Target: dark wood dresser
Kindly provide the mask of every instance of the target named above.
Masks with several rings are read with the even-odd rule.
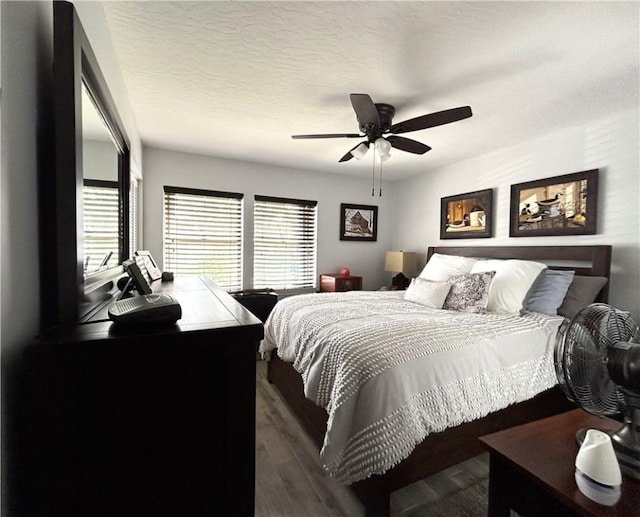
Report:
[[[44,333],[28,348],[25,358],[25,426],[23,437],[25,476],[25,515],[104,517],[254,515],[255,473],[255,346],[263,336],[262,322],[204,276],[152,284],[153,291],[170,293],[182,304],[182,318],[173,326],[119,327],[107,320],[106,307],[89,322],[55,328]]]

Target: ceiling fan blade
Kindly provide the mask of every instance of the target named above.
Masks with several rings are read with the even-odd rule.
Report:
[[[365,136],[360,134],[354,133],[346,133],[344,134],[314,134],[296,135],[292,135],[292,139],[311,139],[332,138],[361,138]]]
[[[393,125],[389,128],[389,132],[394,134],[415,131],[437,126],[446,124],[464,119],[472,116],[472,112],[470,106],[465,106],[437,112],[410,119]]]
[[[355,157],[352,153],[352,151],[353,151],[361,145],[364,144],[368,149],[370,145],[368,141],[367,141],[359,143],[355,146],[340,159],[339,162],[344,162],[349,160]]]
[[[339,162],[345,162],[353,158],[355,158],[354,157],[349,150],[342,158],[340,158]]]
[[[373,126],[380,127],[380,121],[378,111],[374,103],[368,94],[355,94],[350,94],[350,99],[358,120],[361,126]]]
[[[414,140],[398,136],[390,135],[392,136],[385,137],[392,147],[404,151],[416,154],[423,154],[432,149],[427,145],[422,143]]]

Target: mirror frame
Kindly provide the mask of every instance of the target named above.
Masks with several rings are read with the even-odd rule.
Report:
[[[53,88],[54,118],[53,151],[54,157],[53,192],[43,192],[46,218],[45,241],[43,291],[43,327],[85,320],[112,297],[116,279],[124,273],[121,263],[129,257],[129,211],[130,143],[116,106],[73,4],[65,1],[54,1],[54,61]],[[82,82],[87,86],[119,147],[118,170],[119,198],[119,235],[118,266],[85,276],[83,260],[83,234],[82,199],[83,183]]]

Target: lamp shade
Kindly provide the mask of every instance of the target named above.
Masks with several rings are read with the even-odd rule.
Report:
[[[368,150],[368,143],[361,143],[355,148],[351,151],[351,153],[355,158],[359,160],[363,158],[366,154]]]
[[[387,251],[385,257],[385,271],[405,273],[411,274],[415,272],[417,267],[417,257],[415,252],[395,251]]]
[[[374,144],[376,149],[377,150],[379,155],[381,156],[389,154],[391,148],[391,144],[386,139],[382,138],[378,138],[375,142]]]

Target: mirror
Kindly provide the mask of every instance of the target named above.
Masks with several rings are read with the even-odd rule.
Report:
[[[84,321],[107,303],[115,290],[115,281],[123,273],[122,262],[129,257],[129,140],[95,56],[72,3],[56,0],[53,4],[54,14],[54,50],[52,152],[53,172],[41,176],[42,240],[41,274],[42,278],[42,327]]]
[[[83,269],[85,278],[89,275],[118,265],[119,254],[119,215],[118,157],[120,150],[87,86],[83,80],[82,89],[82,145],[83,191],[82,195],[83,207]]]

